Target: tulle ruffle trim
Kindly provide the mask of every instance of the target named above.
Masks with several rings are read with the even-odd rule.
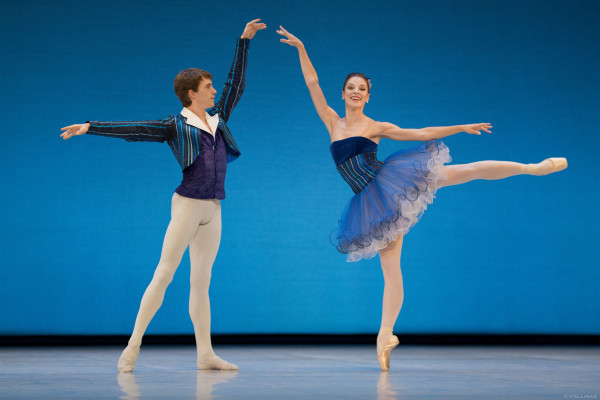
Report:
[[[373,258],[379,250],[386,248],[389,244],[397,240],[399,234],[405,235],[419,220],[428,205],[432,203],[436,192],[447,178],[440,169],[451,160],[448,147],[440,141],[428,141],[415,149],[416,157],[401,150],[387,158],[375,179],[371,182],[359,193],[350,202],[359,205],[353,209],[350,203],[340,222],[340,228],[332,234],[332,241],[340,253],[347,254],[347,261],[351,262]],[[359,223],[366,229],[353,229],[347,219],[353,218],[368,219]],[[399,182],[394,182],[399,168],[402,175],[407,175],[408,179],[399,178]],[[353,216],[348,213],[359,213]],[[407,161],[411,167],[406,167]],[[343,232],[344,221],[346,226]]]

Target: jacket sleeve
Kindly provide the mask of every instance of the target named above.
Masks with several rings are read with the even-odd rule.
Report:
[[[124,139],[131,142],[138,141],[163,142],[169,139],[174,132],[174,117],[170,116],[161,120],[131,121],[108,122],[100,121],[87,121],[90,125],[87,134]]]
[[[221,96],[218,102],[208,113],[212,115],[219,113],[222,119],[227,123],[232,111],[242,96],[245,86],[245,76],[250,39],[242,39],[238,38],[236,46],[234,59],[229,72],[227,81],[224,86]]]

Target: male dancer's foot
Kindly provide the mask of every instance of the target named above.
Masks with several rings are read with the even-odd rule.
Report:
[[[399,344],[399,340],[397,336],[393,335],[393,332],[391,328],[382,328],[379,333],[377,339],[377,354],[381,369],[385,371],[389,370],[390,364],[390,351],[394,348]]]
[[[239,369],[237,365],[228,362],[220,358],[215,354],[213,353],[206,356],[199,357],[197,362],[197,366],[198,370],[237,370]]]
[[[136,361],[139,355],[140,347],[127,346],[123,351],[119,359],[118,364],[118,371],[122,373],[128,373],[132,372],[135,366]]]
[[[527,174],[539,176],[561,171],[568,167],[567,158],[560,158],[550,158],[546,159],[539,163],[535,164],[525,164],[525,171]]]

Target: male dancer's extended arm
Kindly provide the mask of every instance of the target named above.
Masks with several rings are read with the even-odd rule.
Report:
[[[212,115],[219,113],[222,119],[227,122],[233,110],[239,101],[243,93],[245,86],[245,74],[247,63],[248,50],[250,43],[250,39],[244,39],[238,38],[236,44],[235,55],[229,72],[227,81],[225,84],[220,98],[216,105],[208,112]]]
[[[259,22],[261,19],[255,19],[247,24],[242,35],[237,41],[234,58],[229,72],[227,81],[224,86],[223,91],[219,100],[215,106],[207,112],[212,115],[219,113],[222,119],[227,122],[233,110],[242,96],[245,86],[245,74],[247,63],[247,59],[250,41],[258,30],[266,29],[266,24]]]
[[[134,121],[107,122],[101,121],[89,121],[90,126],[87,132],[89,134],[118,138],[124,139],[128,141],[140,141],[163,142],[169,138],[171,134],[172,127],[174,127],[174,117],[171,116],[160,120]]]
[[[124,139],[131,142],[137,141],[163,142],[169,139],[175,130],[174,117],[171,116],[166,118],[158,120],[132,121],[119,121],[115,122],[95,121],[89,121],[84,124],[75,124],[60,129],[66,132],[60,135],[64,140],[76,135],[89,134]]]

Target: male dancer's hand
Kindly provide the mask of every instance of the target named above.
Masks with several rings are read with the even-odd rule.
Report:
[[[260,19],[256,19],[247,23],[243,33],[241,37],[241,39],[252,39],[257,31],[259,30],[266,29],[266,24],[260,22],[259,23]]]
[[[59,135],[65,140],[66,140],[75,135],[81,135],[85,134],[88,130],[90,126],[89,122],[84,124],[76,124],[68,126],[61,128],[62,131],[67,131]]]

